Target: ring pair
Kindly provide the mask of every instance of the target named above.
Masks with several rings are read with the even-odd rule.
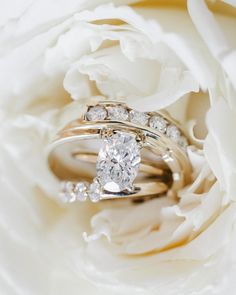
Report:
[[[90,200],[94,202],[106,199],[129,198],[140,200],[146,197],[153,197],[170,191],[174,193],[190,181],[191,167],[187,153],[188,140],[176,122],[163,112],[140,112],[130,108],[126,104],[112,101],[103,101],[93,105],[89,105],[82,118],[73,121],[60,130],[53,142],[49,145],[48,160],[52,172],[61,180],[61,187],[60,196],[67,202]],[[93,168],[96,162],[96,169]]]

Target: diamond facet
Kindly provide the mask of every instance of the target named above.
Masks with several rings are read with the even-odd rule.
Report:
[[[98,202],[100,200],[101,188],[99,183],[95,182],[94,182],[90,185],[89,190],[89,197],[92,202]]]
[[[173,140],[173,141],[178,142],[180,138],[181,134],[180,130],[174,125],[169,125],[167,128],[166,132],[167,136]]]
[[[149,126],[155,129],[156,129],[162,133],[165,133],[166,131],[167,125],[167,121],[162,117],[158,115],[155,115],[151,117],[149,122]]]
[[[114,107],[109,107],[108,110],[108,115],[111,120],[117,120],[124,121],[128,120],[129,115],[127,109],[125,107],[121,106],[112,106]]]
[[[141,159],[140,156],[140,147],[137,142],[134,136],[126,133],[121,132],[117,132],[105,140],[99,152],[97,163],[97,178],[99,182],[105,190],[112,192],[120,192],[125,190],[132,186],[133,182],[137,175]]]
[[[107,115],[107,113],[106,109],[102,106],[101,106],[97,105],[99,106],[94,106],[89,108],[88,113],[87,111],[86,116],[87,120],[91,121],[95,121],[102,120],[106,119]]]
[[[133,123],[137,124],[141,124],[143,126],[147,125],[149,117],[146,113],[140,112],[135,110],[131,110],[129,114],[130,114],[130,121]]]
[[[74,190],[75,195],[77,200],[84,202],[82,201],[86,201],[87,197],[87,191],[86,193],[87,187],[85,184],[86,183],[80,182],[78,183],[76,183]]]

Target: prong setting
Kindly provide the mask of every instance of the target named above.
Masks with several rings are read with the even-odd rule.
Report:
[[[115,131],[113,129],[109,128],[105,128],[101,130],[101,138],[106,140],[107,139],[111,137],[115,134]]]

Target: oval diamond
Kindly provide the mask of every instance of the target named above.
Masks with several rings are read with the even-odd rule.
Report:
[[[104,140],[103,146],[101,148],[98,155],[97,166],[97,179],[104,189],[111,192],[121,192],[132,187],[133,182],[137,175],[140,164],[141,159],[140,154],[140,147],[135,138],[136,137],[126,133],[120,132],[112,135]]]

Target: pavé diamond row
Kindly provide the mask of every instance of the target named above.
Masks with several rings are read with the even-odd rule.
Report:
[[[92,202],[96,202],[99,201],[100,197],[100,185],[96,182],[89,184],[85,182],[83,182],[65,181],[61,183],[61,188],[60,197],[63,203],[73,203],[77,201],[83,202],[87,200],[89,198]]]
[[[188,141],[179,128],[175,123],[171,122],[164,116],[158,112],[142,112],[131,109],[122,104],[114,105],[108,103],[104,104],[100,104],[93,106],[89,106],[84,118],[85,120],[90,121],[104,121],[108,120],[113,121],[126,121],[148,127],[152,128],[165,135],[175,142],[184,149],[188,146]]]

